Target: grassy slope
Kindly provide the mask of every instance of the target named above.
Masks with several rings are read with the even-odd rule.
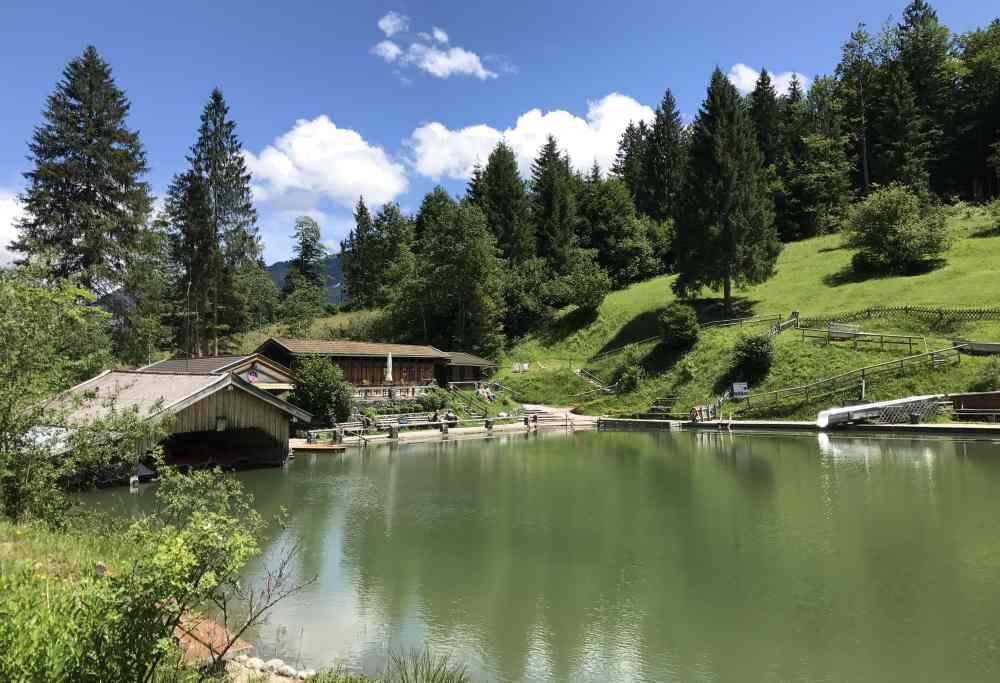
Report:
[[[509,355],[509,361],[532,361],[532,371],[520,375],[502,371],[501,379],[521,393],[525,400],[578,405],[583,411],[620,413],[643,410],[658,396],[676,394],[681,408],[703,402],[720,391],[738,329],[706,330],[695,348],[683,358],[675,358],[651,341],[641,346],[650,377],[632,394],[575,396],[594,388],[572,373],[573,367],[591,367],[604,377],[611,376],[617,357],[592,358],[597,354],[656,334],[656,312],[674,298],[670,288],[672,277],[666,275],[609,295],[594,320],[581,320],[577,311],[565,310],[551,326],[518,344]],[[1000,304],[1000,233],[990,229],[986,213],[970,211],[951,217],[949,224],[957,240],[938,269],[916,276],[855,280],[849,270],[852,252],[841,247],[840,235],[825,236],[787,246],[779,260],[776,276],[764,284],[738,292],[743,314],[788,313],[795,308],[808,315],[857,309],[880,304],[920,304],[950,306],[989,306]],[[854,351],[848,346],[803,342],[796,332],[787,332],[776,338],[776,363],[759,389],[766,390],[807,382],[900,356],[899,352],[870,350]],[[981,372],[985,359],[965,358],[959,367],[882,381],[868,389],[870,398],[882,398],[934,390],[963,390]],[[1000,321],[970,323],[946,330],[929,330],[920,322],[908,320],[866,321],[864,330],[926,335],[929,349],[948,346],[947,337],[957,336],[1000,340]],[[722,317],[716,292],[698,303],[704,316]],[[792,416],[814,415],[816,406],[803,406],[783,413]]]
[[[330,316],[318,318],[314,321],[306,338],[333,338],[340,332],[352,326],[362,324],[375,316],[377,312],[366,310],[343,312]],[[263,342],[272,336],[288,336],[286,326],[280,323],[277,323],[239,335],[234,340],[235,351],[241,353],[251,353]]]

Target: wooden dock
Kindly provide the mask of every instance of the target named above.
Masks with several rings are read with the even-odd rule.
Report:
[[[690,421],[623,418],[600,418],[598,428],[602,431],[663,431],[675,429],[717,431],[750,432],[793,432],[862,433],[874,435],[926,435],[995,440],[1000,439],[1000,424],[978,423],[867,424],[855,424],[824,428],[820,428],[815,421],[756,420],[718,420],[694,422]]]
[[[291,438],[289,441],[289,449],[292,454],[301,453],[321,453],[332,454],[346,450],[346,446],[342,444],[337,444],[328,442],[308,443],[307,439],[299,438]]]

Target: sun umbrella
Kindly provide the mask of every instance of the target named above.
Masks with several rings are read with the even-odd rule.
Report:
[[[391,351],[387,357],[386,367],[385,372],[385,381],[390,383],[393,381],[392,374],[392,356]]]

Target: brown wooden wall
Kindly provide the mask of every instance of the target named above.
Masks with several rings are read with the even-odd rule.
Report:
[[[265,432],[282,445],[282,452],[287,453],[290,428],[288,414],[258,398],[238,389],[228,390],[224,389],[175,414],[172,432],[176,434],[191,432],[215,431],[217,417],[225,417],[227,422],[226,430],[257,428]]]
[[[330,359],[339,366],[343,373],[346,381],[356,386],[375,385],[382,385],[387,384],[384,379],[385,375],[386,358],[346,357],[334,357]],[[434,361],[430,359],[417,359],[393,358],[393,380],[391,384],[397,385],[420,384],[426,384],[434,381]]]

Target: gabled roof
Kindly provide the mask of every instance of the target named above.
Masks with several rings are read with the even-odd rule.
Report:
[[[463,352],[446,352],[450,360],[450,364],[457,365],[485,367],[496,367],[497,363],[469,353]]]
[[[225,355],[221,356],[190,358],[177,357],[165,359],[140,368],[140,372],[169,372],[188,374],[206,374],[217,373],[224,370],[229,366],[240,362],[248,357],[244,355]]]
[[[384,357],[391,353],[395,357],[440,359],[447,360],[449,355],[432,346],[375,343],[340,340],[316,340],[274,337],[264,342],[257,350],[259,352],[269,344],[276,344],[296,355],[308,355],[354,357]]]
[[[114,407],[120,410],[134,409],[143,417],[150,418],[174,414],[223,389],[231,387],[244,391],[288,414],[304,421],[311,421],[311,414],[262,390],[230,373],[217,374],[165,373],[146,371],[126,371],[116,370],[103,373],[72,388],[64,394],[62,400],[69,402],[73,396],[93,395],[93,398],[71,408],[67,418],[70,423],[88,422],[108,415]]]
[[[229,355],[195,358],[187,358],[175,357],[156,362],[138,369],[139,372],[172,372],[188,374],[212,374],[224,372],[239,372],[252,364],[259,363],[291,378],[295,376],[292,370],[256,352],[248,355]]]

